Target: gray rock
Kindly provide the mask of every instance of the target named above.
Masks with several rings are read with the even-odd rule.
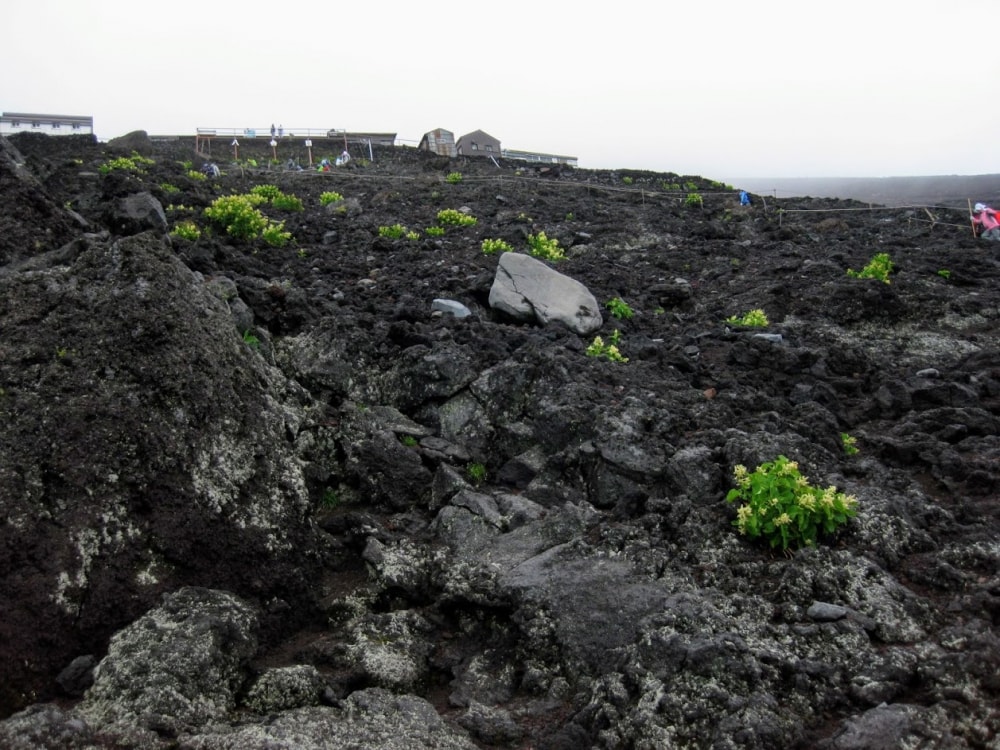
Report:
[[[581,335],[587,335],[601,328],[603,321],[598,302],[583,284],[559,273],[540,261],[527,255],[507,252],[501,255],[493,284],[490,291],[489,302],[491,307],[518,320],[536,322],[540,324],[559,323]]]
[[[437,298],[432,301],[432,311],[448,314],[459,319],[471,316],[471,311],[463,304],[454,300],[444,299]]]

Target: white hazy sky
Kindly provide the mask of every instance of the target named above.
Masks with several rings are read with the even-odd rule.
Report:
[[[2,111],[92,115],[101,141],[141,128],[153,134],[192,133],[198,127],[269,129],[272,121],[288,130],[332,128],[397,133],[400,141],[415,145],[425,132],[441,126],[458,136],[480,128],[500,140],[504,148],[577,156],[581,168],[645,168],[727,181],[751,177],[866,177],[1000,173],[1000,5],[994,0],[836,0],[827,4],[793,0],[621,0],[599,3],[511,0],[455,3],[413,2],[351,3],[305,0],[288,4],[205,0],[19,0],[4,7],[0,101]]]

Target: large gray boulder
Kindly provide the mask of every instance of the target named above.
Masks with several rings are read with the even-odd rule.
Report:
[[[499,263],[489,297],[489,303],[492,308],[521,321],[534,321],[540,324],[559,323],[582,336],[601,329],[603,322],[598,302],[591,292],[581,283],[554,270],[540,261],[524,254],[507,252],[500,256]]]
[[[89,690],[79,711],[88,723],[105,727],[119,724],[163,733],[197,728],[208,722],[223,720],[236,707],[236,692],[243,686],[246,664],[256,651],[258,620],[255,611],[239,598],[222,591],[186,587],[164,598],[163,603],[114,636],[107,655],[98,666],[93,687]]]

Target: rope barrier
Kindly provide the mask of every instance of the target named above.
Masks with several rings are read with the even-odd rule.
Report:
[[[704,198],[721,196],[735,198],[733,190],[716,191],[654,190],[624,186],[606,185],[568,180],[558,180],[520,175],[503,174],[492,176],[476,176],[462,177],[461,185],[479,185],[497,182],[517,182],[554,189],[581,189],[612,194],[629,194],[639,196],[645,206],[646,199],[663,197],[683,202],[691,193],[696,193]],[[772,199],[772,206],[763,200],[764,213],[778,212],[780,227],[785,214],[802,214],[876,212],[925,211],[931,218],[926,220],[907,216],[908,222],[926,223],[932,226],[944,226],[962,229],[967,228],[969,224],[956,224],[937,220],[929,211],[933,210],[965,213],[965,208],[932,204],[928,205],[878,206],[855,207],[789,208],[773,205],[776,199]],[[425,182],[429,185],[436,184],[447,184],[444,176],[434,179],[427,176],[385,175],[359,173],[355,170],[338,168],[327,172],[305,168],[295,170],[279,169],[258,169],[252,171],[262,174],[278,174],[287,176],[343,180],[402,182]]]

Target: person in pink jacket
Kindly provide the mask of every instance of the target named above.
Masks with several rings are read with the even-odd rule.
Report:
[[[976,203],[973,209],[971,220],[980,238],[989,240],[1000,241],[1000,221],[995,210],[981,203]]]

